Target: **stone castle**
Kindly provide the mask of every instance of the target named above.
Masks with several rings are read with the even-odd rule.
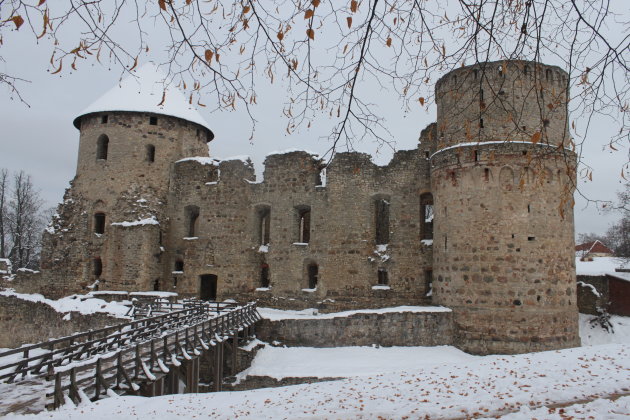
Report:
[[[453,310],[458,346],[470,352],[514,353],[568,347],[579,344],[575,284],[572,198],[577,155],[568,149],[567,74],[557,67],[522,61],[503,61],[458,68],[442,77],[436,84],[437,121],[422,131],[417,149],[397,152],[387,166],[376,166],[365,153],[338,153],[327,166],[315,155],[298,151],[267,156],[262,180],[257,179],[251,162],[238,159],[218,161],[208,157],[208,145],[214,133],[178,90],[171,88],[159,106],[163,85],[156,96],[138,90],[135,79],[126,79],[74,120],[80,136],[77,173],[44,237],[41,268],[47,296],[60,296],[93,289],[134,291],[161,290],[208,299],[259,300],[265,305],[293,309],[316,307],[325,310],[428,304],[443,305]],[[141,68],[139,79],[155,80],[156,69]]]

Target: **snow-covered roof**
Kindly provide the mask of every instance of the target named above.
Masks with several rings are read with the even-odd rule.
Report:
[[[126,77],[115,86],[81,112],[74,120],[75,127],[79,128],[79,121],[82,116],[98,112],[120,111],[135,112],[143,112],[159,114],[175,117],[201,125],[211,131],[206,121],[186,98],[178,88],[172,85],[165,85],[166,75],[151,63],[146,63]],[[165,92],[163,104],[159,105],[162,101]]]
[[[603,276],[608,274],[615,275],[621,274],[615,272],[615,268],[620,268],[629,265],[627,261],[621,258],[609,257],[601,257],[595,258],[591,261],[583,261],[578,257],[576,257],[576,275],[599,276]]]

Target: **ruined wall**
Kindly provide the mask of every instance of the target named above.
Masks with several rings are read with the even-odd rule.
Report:
[[[509,107],[485,107],[471,100],[462,110],[462,98],[443,94],[444,85],[463,82],[463,91],[475,91],[474,71],[476,67],[451,72],[437,83],[438,109],[438,127],[450,127],[457,114],[465,121],[481,111],[485,114],[483,132],[469,139],[460,132],[445,130],[443,140],[448,147],[439,149],[432,157],[432,187],[435,201],[434,280],[434,302],[453,309],[458,333],[456,343],[465,350],[474,353],[516,353],[569,347],[579,344],[575,279],[572,198],[575,181],[575,153],[545,144],[561,144],[566,137],[565,102],[551,104],[557,114],[540,113],[538,108],[524,108],[518,119],[520,125],[540,130],[548,125],[544,139],[537,142],[511,131]],[[505,72],[491,81],[498,101],[523,102],[523,91],[538,91],[540,78],[511,63]],[[488,63],[485,70],[497,69],[502,63]],[[549,124],[541,123],[544,118],[553,118]],[[510,143],[504,140],[528,140]],[[556,98],[567,97],[563,93]]]
[[[171,290],[176,280],[178,293],[198,295],[200,291],[200,276],[206,274],[217,275],[217,298],[256,299],[273,306],[291,308],[324,305],[336,310],[359,306],[389,306],[394,304],[427,302],[427,271],[431,266],[431,246],[421,243],[420,195],[429,192],[428,159],[423,151],[398,151],[388,166],[376,166],[367,155],[359,153],[339,153],[327,169],[325,186],[321,178],[322,162],[305,152],[294,152],[269,156],[265,162],[264,181],[256,183],[252,165],[236,160],[217,163],[202,159],[191,159],[176,163],[169,199],[170,226],[165,256],[164,290]],[[387,199],[389,207],[389,239],[386,249],[377,252],[375,236],[375,200]],[[300,237],[300,212],[310,210],[310,227],[307,241]],[[199,208],[194,237],[189,236],[188,209],[195,206]],[[268,211],[269,241],[260,238],[261,210]],[[308,267],[317,264],[317,288],[309,289]],[[378,283],[378,269],[387,270],[388,286],[372,289]],[[270,288],[264,288],[261,280],[263,265],[269,270]],[[177,261],[183,262],[183,274],[175,270]]]
[[[382,346],[427,346],[452,345],[454,341],[453,320],[451,312],[391,312],[387,313],[362,313],[331,318],[317,319],[291,319],[275,320],[263,319],[256,327],[256,335],[260,340],[268,342],[278,342],[282,345],[293,346],[324,347],[353,346],[370,346],[375,344]]]
[[[12,348],[31,343],[37,343],[48,339],[66,336],[71,334],[114,325],[129,321],[125,319],[120,319],[103,314],[82,315],[76,312],[60,313],[44,303],[27,301],[13,296],[0,296],[0,339],[0,348]],[[62,318],[70,316],[66,321]]]

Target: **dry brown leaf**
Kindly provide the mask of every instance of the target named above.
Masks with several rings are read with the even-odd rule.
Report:
[[[205,58],[209,65],[211,62],[212,58],[214,54],[213,51],[209,50],[206,50],[205,53]]]
[[[315,12],[311,9],[307,9],[309,10],[306,10],[304,15],[304,19],[308,19],[312,17],[313,17],[314,13]]]
[[[160,8],[161,9],[165,11],[166,11],[166,4],[165,0],[158,0],[158,4]]]
[[[24,23],[24,19],[19,15],[18,15],[11,17],[9,20],[13,21],[16,26],[16,29],[19,29],[22,24]]]
[[[321,0],[312,0],[312,4],[315,8],[319,6],[321,2]]]
[[[531,142],[535,144],[537,144],[540,140],[542,135],[539,131],[535,133],[534,133],[531,138]]]
[[[312,28],[308,28],[310,29],[307,29],[306,33],[309,39],[314,40],[314,30]]]
[[[351,28],[352,22],[352,17],[348,17],[346,18],[347,22],[348,28]]]
[[[284,37],[284,36],[283,32],[278,32],[277,37],[281,42],[282,40]]]
[[[419,100],[419,101],[422,107],[423,105],[424,107],[425,102],[425,98],[424,97],[420,97]]]
[[[162,106],[164,104],[166,96],[166,91],[164,91],[163,94],[162,98],[159,104],[158,105],[158,106]]]
[[[391,47],[392,41],[391,37],[388,37],[387,42],[386,40],[386,45],[389,47]]]
[[[358,1],[356,0],[352,0],[350,8],[352,13],[356,13],[358,8]]]

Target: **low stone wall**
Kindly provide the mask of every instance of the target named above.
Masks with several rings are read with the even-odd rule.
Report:
[[[384,346],[427,346],[452,345],[454,333],[452,312],[389,312],[387,313],[361,313],[345,316],[317,319],[292,319],[276,320],[262,319],[256,328],[256,334],[259,339],[266,342],[277,342],[289,346],[327,347],[356,346],[369,346],[374,344]]]
[[[320,382],[340,380],[345,378],[323,377],[324,378],[313,377],[289,377],[278,379],[266,376],[249,376],[237,384],[224,384],[224,390],[229,391],[242,391],[263,388],[278,387],[303,384],[310,384]]]
[[[0,348],[13,348],[29,343],[35,343],[54,338],[66,336],[79,332],[120,324],[129,320],[112,317],[106,314],[97,314],[85,315],[75,312],[61,313],[44,303],[27,301],[13,296],[0,296]]]
[[[17,293],[34,294],[43,294],[44,290],[42,283],[43,281],[40,271],[24,270],[18,270],[15,274],[0,276],[0,287],[9,288],[14,289]]]
[[[608,309],[609,301],[608,279],[604,276],[593,276],[577,275],[577,301],[578,309],[580,313],[595,315],[599,314],[598,309]]]

